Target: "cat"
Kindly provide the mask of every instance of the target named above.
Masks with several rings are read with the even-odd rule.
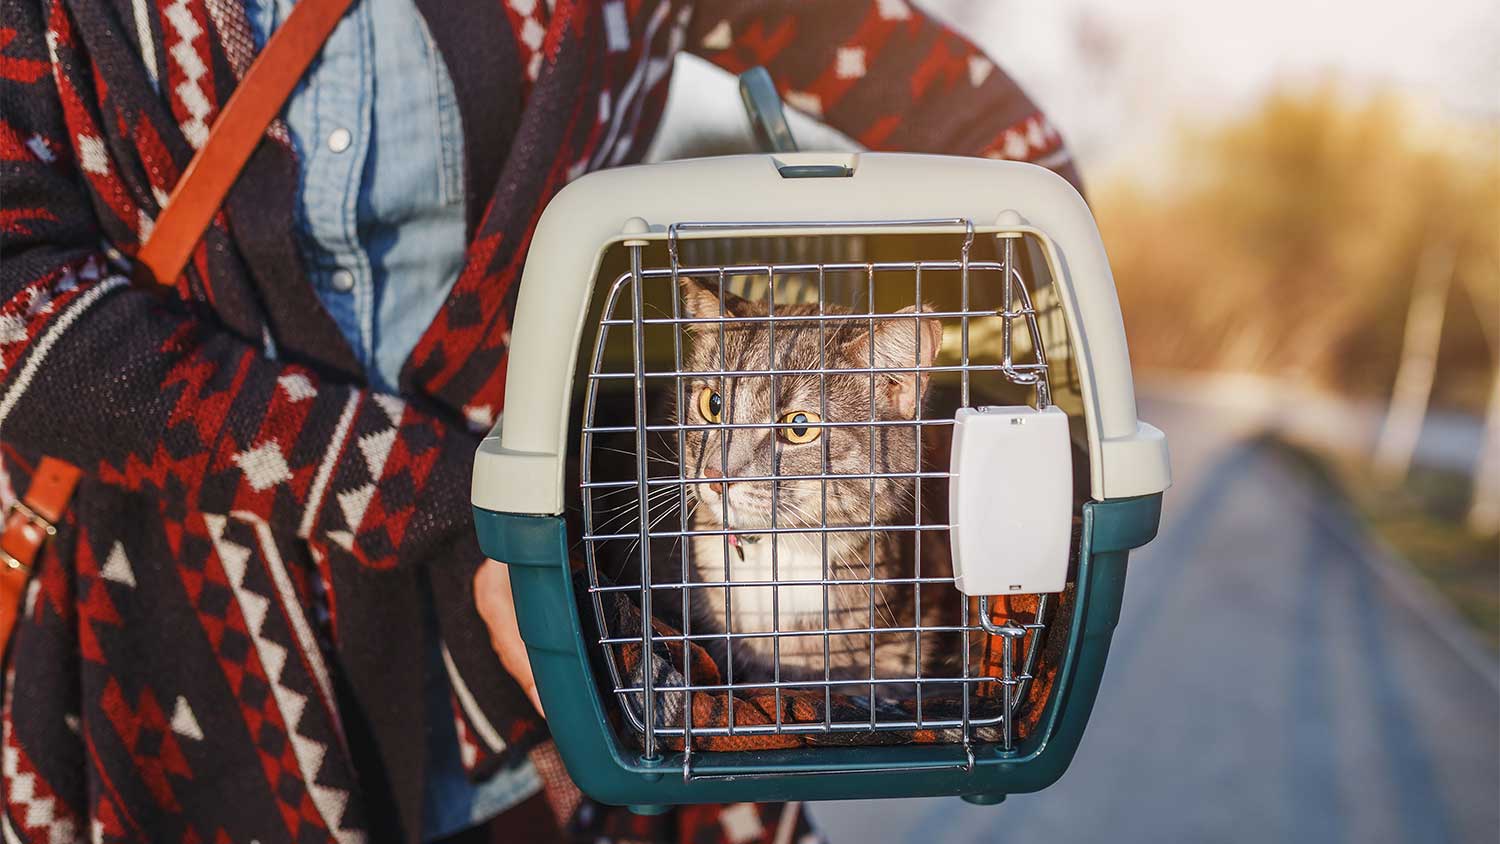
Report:
[[[681,464],[690,487],[691,529],[716,533],[692,536],[686,548],[690,578],[697,583],[755,582],[762,585],[691,588],[692,633],[768,634],[735,638],[728,654],[735,683],[767,681],[892,679],[916,676],[916,591],[910,582],[870,586],[870,579],[943,577],[951,574],[944,531],[923,531],[920,567],[912,530],[871,533],[867,530],[797,532],[796,528],[914,525],[921,427],[899,423],[916,419],[927,403],[927,372],[876,372],[873,381],[868,369],[929,367],[942,346],[942,323],[911,306],[897,312],[911,319],[871,319],[848,309],[826,305],[821,313],[849,319],[776,321],[773,332],[766,321],[690,323],[683,368],[691,372],[753,372],[770,370],[774,342],[775,370],[824,370],[824,374],[782,374],[773,379],[764,375],[688,377],[670,412],[674,422],[687,425]],[[769,308],[690,278],[680,281],[684,315],[695,319],[766,317]],[[946,623],[957,594],[949,584],[927,584],[921,599],[922,627]],[[942,634],[923,634],[921,646],[924,667],[953,656]],[[787,533],[742,535],[736,532],[773,529],[772,480],[724,483],[715,477],[770,477],[777,468],[774,527]],[[904,632],[876,634],[873,650],[864,632],[824,636],[817,630],[905,628]],[[775,305],[777,317],[817,316],[818,305]],[[769,586],[764,584],[827,579],[861,582],[840,585]],[[923,510],[946,498],[945,489],[924,490]],[[873,418],[891,425],[818,426],[818,421],[867,423]],[[725,425],[783,423],[781,428],[732,428]],[[923,455],[922,469],[946,466]],[[868,478],[875,473],[907,474],[899,477]]]

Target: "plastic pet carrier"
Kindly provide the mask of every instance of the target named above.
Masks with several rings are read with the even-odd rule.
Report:
[[[502,418],[477,452],[472,502],[484,552],[510,565],[518,619],[557,746],[576,783],[596,800],[648,810],[677,803],[962,795],[977,803],[1048,787],[1069,766],[1094,703],[1121,604],[1128,552],[1154,538],[1170,473],[1163,433],[1138,420],[1123,325],[1105,252],[1087,205],[1064,179],[1031,164],[924,155],[795,153],[722,157],[609,170],[583,177],[554,197],[537,226],[518,294]]]

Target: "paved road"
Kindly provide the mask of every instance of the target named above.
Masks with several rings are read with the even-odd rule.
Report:
[[[1495,842],[1500,836],[1500,696],[1494,656],[1453,647],[1451,632],[1370,548],[1337,509],[1326,506],[1297,472],[1229,417],[1185,403],[1146,402],[1141,414],[1169,432],[1176,477],[1159,539],[1132,559],[1124,612],[1094,716],[1070,772],[1048,792],[1014,796],[999,807],[973,807],[954,799],[817,804],[812,812],[835,842],[1112,842],[1244,841],[1373,842]]]
[[[1265,375],[1151,371],[1138,375],[1137,389],[1155,394],[1192,395],[1195,404],[1275,432],[1278,436],[1322,450],[1352,455],[1372,454],[1385,424],[1388,405],[1376,399],[1351,399],[1321,388]],[[1425,415],[1415,446],[1415,462],[1425,467],[1473,475],[1484,453],[1485,421],[1470,413],[1431,407]]]

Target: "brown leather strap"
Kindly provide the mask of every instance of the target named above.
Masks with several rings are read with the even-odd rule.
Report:
[[[138,283],[169,286],[175,283],[235,179],[305,71],[353,0],[299,0],[285,22],[275,31],[242,80],[215,121],[206,140],[176,184],[165,208],[157,218],[152,232],[136,256]]]
[[[53,457],[43,457],[38,464],[24,498],[13,503],[6,509],[0,535],[0,654],[4,653],[19,614],[29,573],[44,543],[56,533],[56,525],[61,521],[81,475],[77,467]]]

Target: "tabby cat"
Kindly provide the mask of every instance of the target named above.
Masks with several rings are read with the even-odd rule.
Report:
[[[890,679],[915,676],[916,591],[911,583],[870,585],[869,580],[950,575],[945,531],[923,531],[920,567],[913,530],[872,532],[859,526],[916,526],[916,481],[910,476],[870,478],[872,474],[917,472],[922,439],[919,426],[898,424],[916,418],[927,400],[927,373],[868,371],[933,365],[943,340],[939,319],[918,317],[914,306],[901,310],[912,318],[872,320],[828,304],[821,313],[850,319],[759,322],[694,323],[689,327],[684,369],[694,372],[823,371],[775,376],[758,375],[693,377],[684,385],[682,406],[673,408],[674,421],[689,424],[681,457],[685,478],[704,481],[690,484],[691,528],[719,534],[693,536],[687,547],[690,577],[696,582],[761,584],[691,589],[692,633],[768,634],[735,638],[731,654],[735,681],[865,679],[873,676]],[[689,279],[681,282],[685,315],[695,318],[765,317],[768,307]],[[952,587],[936,583],[923,590],[922,625],[942,624],[957,597]],[[953,654],[934,634],[924,634],[921,646],[924,667]],[[863,630],[871,628],[905,630],[877,634],[872,648],[869,634],[769,635],[826,630]],[[816,316],[817,305],[777,305],[776,316]],[[778,586],[764,584],[826,579],[853,582],[847,584]],[[924,511],[946,496],[943,489],[923,490]],[[724,483],[714,478],[773,476],[779,480],[768,479]],[[786,533],[742,535],[736,532],[774,528]],[[736,428],[731,425],[781,423],[779,428]],[[923,469],[946,465],[923,456]],[[865,423],[824,428],[816,423]],[[802,532],[825,524],[836,530]],[[871,420],[897,424],[869,426]]]

